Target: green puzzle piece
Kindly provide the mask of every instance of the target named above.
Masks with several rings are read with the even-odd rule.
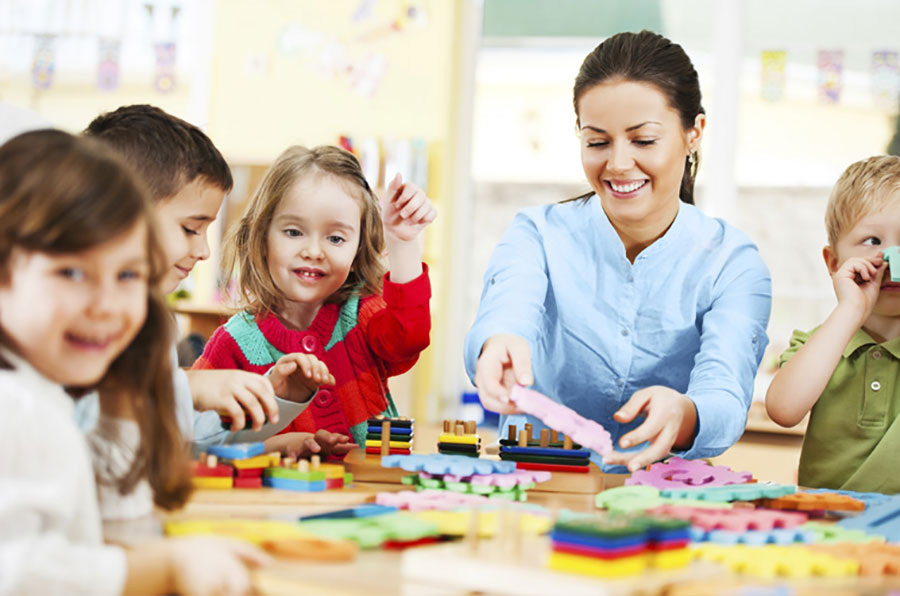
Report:
[[[403,512],[362,518],[348,519],[320,519],[300,523],[300,528],[318,536],[327,538],[353,540],[363,549],[377,548],[386,541],[411,541],[438,535],[438,525]]]
[[[883,250],[883,258],[889,265],[891,281],[896,283],[900,283],[900,247],[892,246]]]
[[[695,499],[683,499],[664,497],[660,495],[660,490],[652,486],[638,485],[625,486],[608,489],[596,495],[595,502],[597,508],[606,509],[612,513],[631,513],[644,511],[665,505],[711,508],[730,508],[731,504],[727,502],[703,501]]]

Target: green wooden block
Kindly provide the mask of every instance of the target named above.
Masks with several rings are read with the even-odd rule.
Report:
[[[308,482],[323,481],[327,478],[324,471],[318,470],[311,470],[307,472],[300,472],[299,470],[279,467],[273,467],[264,469],[263,477],[270,477],[283,478]]]

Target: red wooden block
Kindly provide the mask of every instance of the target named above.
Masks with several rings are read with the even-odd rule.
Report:
[[[590,466],[574,466],[550,464],[541,464],[529,462],[516,462],[516,466],[518,469],[531,470],[541,470],[555,472],[585,473],[589,473]]]
[[[639,554],[647,550],[647,543],[645,543],[618,548],[599,548],[583,545],[560,542],[553,542],[553,550],[558,552],[608,560],[612,560]]]
[[[428,536],[419,539],[407,541],[387,541],[383,542],[382,547],[388,550],[401,550],[412,547],[423,545],[432,544],[438,542],[440,538],[433,536]]]
[[[232,477],[234,474],[234,469],[227,465],[219,463],[219,464],[212,468],[198,461],[193,461],[193,476],[200,477]]]
[[[234,478],[233,488],[262,488],[262,476],[258,477],[238,477]]]
[[[389,455],[395,455],[399,454],[403,455],[407,455],[411,454],[411,449],[389,448]],[[380,448],[367,447],[364,451],[368,454],[382,455]]]
[[[325,480],[326,490],[337,489],[343,488],[344,484],[344,478],[334,478]]]
[[[252,468],[248,469],[235,469],[235,478],[261,478],[263,473],[263,468]]]

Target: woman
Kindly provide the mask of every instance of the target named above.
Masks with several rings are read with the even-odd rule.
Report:
[[[521,210],[495,250],[485,276],[485,284],[477,318],[466,339],[465,364],[485,407],[506,414],[502,424],[524,424],[507,398],[512,384],[530,385],[605,426],[622,449],[604,458],[605,471],[633,471],[676,451],[685,458],[715,456],[733,444],[744,430],[755,374],[768,340],[765,331],[771,306],[771,280],[754,244],[741,232],[700,212],[693,204],[693,186],[698,164],[697,153],[706,123],[696,71],[681,47],[656,33],[622,33],[605,40],[586,57],[574,84],[574,100],[584,173],[593,191],[572,200]]]

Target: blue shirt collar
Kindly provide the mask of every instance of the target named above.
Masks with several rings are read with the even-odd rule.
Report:
[[[679,208],[675,218],[669,228],[662,236],[641,252],[638,258],[650,258],[676,243],[683,232],[697,216],[697,207],[679,201]],[[609,246],[618,246],[619,257],[626,259],[624,246],[616,231],[602,207],[601,201],[595,194],[588,199],[592,204],[593,216],[597,223],[596,227],[601,238],[602,244]]]

